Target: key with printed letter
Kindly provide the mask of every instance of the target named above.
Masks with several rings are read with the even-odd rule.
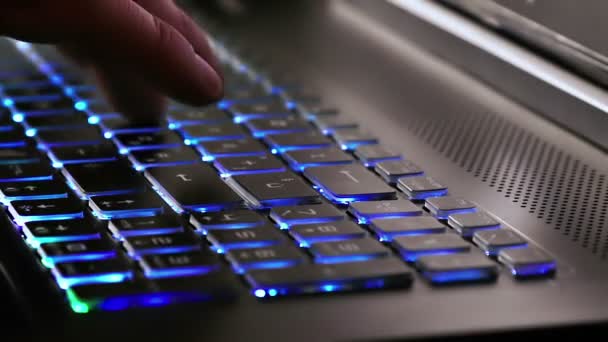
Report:
[[[305,177],[322,190],[323,194],[329,199],[334,202],[342,204],[347,204],[354,201],[366,201],[390,199],[394,199],[396,195],[396,191],[383,182],[363,166],[356,164],[346,165],[307,168],[303,173]]]
[[[390,250],[374,239],[370,238],[355,239],[342,241],[313,243],[309,249],[317,263],[331,263],[354,262],[363,261],[375,258],[390,256]]]
[[[305,261],[304,255],[296,248],[292,246],[270,246],[268,247],[245,249],[234,249],[227,252],[226,257],[237,273],[243,273],[248,270],[257,269],[280,268],[291,267]]]
[[[293,225],[299,224],[318,223],[337,221],[345,219],[346,215],[330,204],[314,204],[312,205],[286,206],[272,207],[269,217],[277,223],[281,229],[286,229]]]
[[[130,151],[145,150],[168,148],[174,148],[182,146],[182,141],[176,133],[168,130],[154,132],[142,133],[118,134],[114,136],[113,140],[118,147],[121,154],[125,154]]]
[[[254,137],[259,138],[263,137],[269,134],[283,134],[301,132],[312,130],[313,127],[303,120],[293,116],[289,116],[291,117],[267,119],[253,119],[246,122],[246,125]]]
[[[306,167],[322,166],[351,164],[355,160],[349,155],[343,151],[335,147],[331,147],[329,148],[317,149],[297,150],[285,152],[283,156],[289,164],[291,168],[297,171],[303,171]]]
[[[249,210],[232,210],[229,211],[202,213],[195,212],[190,217],[190,223],[195,227],[197,231],[203,234],[207,234],[209,230],[218,229],[234,229],[249,228],[262,225],[268,221],[255,211]]]
[[[309,247],[314,243],[346,240],[362,238],[368,235],[366,231],[359,226],[352,222],[347,220],[343,221],[320,223],[313,224],[295,225],[290,228],[289,234],[299,243],[300,247]]]
[[[190,252],[166,254],[146,255],[141,257],[139,261],[146,277],[151,278],[162,278],[179,277],[199,275],[205,274],[219,269],[221,265],[217,257],[210,252],[206,253],[198,251],[196,252]]]
[[[200,242],[194,237],[186,233],[176,233],[174,234],[150,235],[133,236],[125,238],[123,242],[125,248],[130,256],[137,258],[144,255],[153,254],[182,253],[180,252],[196,251],[201,249]]]
[[[317,203],[320,199],[318,193],[315,191],[298,176],[290,172],[282,172],[278,173],[256,174],[235,176],[228,179],[228,183],[240,194],[244,197],[251,206],[256,208],[269,207],[280,205],[292,205],[310,203]]]
[[[271,225],[265,225],[260,227],[226,230],[210,230],[207,235],[207,239],[212,243],[214,249],[219,253],[230,250],[236,249],[266,247],[276,245],[285,241],[285,237],[279,232],[279,230]]]

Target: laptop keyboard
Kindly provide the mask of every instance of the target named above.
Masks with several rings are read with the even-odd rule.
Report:
[[[397,288],[405,290],[415,281],[435,286],[454,283],[490,282],[509,272],[518,279],[551,276],[556,270],[555,260],[477,205],[450,192],[447,187],[413,162],[382,146],[378,138],[360,127],[355,120],[324,104],[320,95],[287,77],[269,78],[253,70],[225,47],[216,44],[226,75],[226,98],[218,104],[197,109],[174,103],[160,125],[130,122],[101,99],[93,82],[49,48],[5,40],[0,42],[6,63],[0,68],[2,106],[0,110],[0,199],[15,227],[45,271],[61,290],[73,311],[83,313],[93,310],[118,310],[196,301],[231,300],[246,291],[258,298]]]

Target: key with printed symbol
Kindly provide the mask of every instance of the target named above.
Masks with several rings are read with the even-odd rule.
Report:
[[[420,257],[425,255],[444,254],[451,254],[467,252],[471,249],[471,245],[457,235],[448,233],[442,234],[434,234],[410,236],[398,236],[393,238],[392,244],[400,253],[405,260],[409,262],[414,262]]]
[[[139,263],[144,271],[145,276],[152,279],[161,278],[182,277],[200,275],[206,274],[217,270],[222,266],[216,256],[210,253],[198,252],[191,252],[164,254],[146,255],[140,258]]]
[[[0,182],[15,182],[32,181],[51,180],[53,176],[52,170],[44,163],[26,163],[22,164],[18,164],[0,165]]]
[[[225,122],[229,120],[227,113],[214,106],[208,106],[210,107],[174,110],[172,110],[167,115],[167,120],[171,126],[176,128],[185,125],[210,124]]]
[[[214,141],[205,141],[198,144],[196,148],[203,157],[203,161],[212,161],[217,158],[224,157],[235,157],[254,156],[265,155],[267,152],[266,148],[260,144],[257,140],[251,139],[242,139],[238,140]]]
[[[145,122],[133,122],[129,121],[126,117],[120,116],[109,116],[111,117],[104,118],[100,121],[99,126],[103,133],[105,138],[109,139],[118,134],[140,133],[144,133],[157,132],[163,130],[160,126],[153,124]]]
[[[118,283],[126,281],[133,277],[133,272],[124,260],[117,258],[112,259],[87,261],[82,261],[70,263],[59,263],[51,270],[59,285],[63,289],[67,289],[77,285],[105,283]]]
[[[387,185],[380,179],[364,167],[356,163],[351,165],[344,165],[307,168],[303,173],[305,177],[323,191],[324,195],[333,202],[343,204],[347,204],[354,201],[366,201],[392,199],[396,198],[396,191]]]
[[[271,225],[265,225],[260,227],[226,230],[210,230],[207,235],[207,238],[217,252],[220,253],[234,249],[266,247],[279,244],[285,241],[284,237],[276,228]]]
[[[265,143],[271,147],[273,153],[283,153],[288,151],[310,149],[328,148],[333,146],[332,141],[328,138],[320,133],[315,131],[296,133],[282,134],[270,134],[265,136],[264,139]]]
[[[26,116],[22,123],[26,129],[36,131],[49,130],[65,128],[77,129],[81,127],[85,127],[88,123],[86,114],[79,112],[74,112],[72,113],[57,115],[31,116]]]
[[[409,160],[392,160],[390,161],[381,161],[375,165],[375,171],[386,181],[392,184],[398,183],[399,179],[404,177],[421,176],[424,172],[420,167]]]
[[[337,130],[334,130],[331,134],[333,138],[340,147],[340,148],[344,150],[348,150],[352,151],[361,146],[369,145],[373,145],[378,143],[378,138],[368,132],[357,129],[341,129]]]
[[[475,213],[477,210],[476,206],[471,202],[467,200],[461,198],[453,197],[434,197],[432,198],[427,198],[424,205],[426,209],[428,209],[431,214],[439,219],[448,219],[449,216],[457,214]]]
[[[132,236],[126,237],[123,242],[124,247],[130,255],[135,258],[138,258],[144,255],[155,254],[160,254],[177,253],[201,250],[200,242],[194,237],[186,233],[176,233],[174,234],[150,235]]]
[[[65,165],[62,170],[62,173],[80,196],[86,198],[97,195],[120,194],[135,192],[142,190],[145,186],[143,180],[128,164],[121,161],[113,162],[73,164]]]
[[[336,115],[329,116],[320,116],[314,118],[313,122],[323,133],[328,134],[337,130],[342,129],[354,129],[358,127],[358,124],[354,121],[344,116]]]
[[[247,272],[245,277],[252,289],[252,294],[259,298],[289,295],[329,292],[338,292],[385,288],[408,288],[412,282],[414,276],[401,261],[392,257],[352,263],[330,264],[306,264],[291,268],[277,269],[255,270]]]
[[[64,198],[68,198],[68,188],[62,183],[56,180],[51,180],[47,181],[26,182],[4,183],[0,183],[0,201],[5,204],[14,200],[34,200],[43,199]]]
[[[33,221],[60,220],[63,219],[82,218],[84,215],[84,209],[81,201],[71,197],[67,198],[63,198],[39,200],[17,200],[10,203],[8,208],[9,212],[18,223],[23,223]]]
[[[90,199],[89,206],[95,216],[103,220],[133,217],[143,217],[154,216],[162,213],[164,208],[162,199],[154,192],[148,192],[144,193],[138,193],[117,195],[101,196],[96,196]]]
[[[555,259],[537,247],[530,246],[525,248],[513,248],[501,250],[498,255],[498,261],[506,266],[516,278],[522,279],[529,278],[549,277],[555,274],[557,266]]]
[[[148,150],[139,150],[130,152],[128,159],[135,165],[136,169],[143,170],[149,167],[172,166],[186,164],[192,164],[200,161],[200,157],[191,148],[183,147],[176,148]]]
[[[312,126],[310,126],[308,122],[293,116],[283,118],[263,119],[253,119],[246,122],[247,128],[251,131],[253,136],[257,138],[263,137],[269,134],[283,134],[301,132],[312,130]]]
[[[360,224],[369,224],[370,221],[376,219],[401,217],[418,216],[423,214],[422,209],[411,202],[407,200],[391,200],[389,201],[380,201],[358,202],[351,203],[348,208],[348,212],[358,219]]]
[[[60,111],[73,111],[73,107],[74,103],[71,98],[62,96],[57,96],[59,97],[49,98],[44,100],[32,101],[19,101],[14,104],[16,110],[23,113],[27,116],[29,114],[48,113]]]
[[[43,264],[47,266],[65,262],[73,262],[114,258],[117,254],[115,246],[106,239],[93,239],[91,240],[60,242],[41,244],[37,253],[41,256]]]
[[[178,135],[172,131],[166,130],[157,132],[141,133],[119,134],[114,136],[113,140],[118,147],[122,154],[130,151],[169,148],[174,148],[182,146],[182,141]]]
[[[335,147],[329,147],[331,148],[317,149],[297,150],[285,152],[283,156],[292,168],[297,171],[303,171],[306,167],[322,166],[337,165],[350,164],[354,162],[354,159],[349,155],[343,151]]]
[[[367,167],[374,167],[377,163],[387,161],[399,160],[402,158],[399,154],[392,151],[379,145],[362,145],[357,147],[354,151],[354,155]]]
[[[252,207],[257,208],[270,207],[280,205],[293,205],[319,202],[320,198],[317,192],[315,191],[298,176],[290,172],[283,172],[279,173],[253,174],[235,176],[228,179],[228,183],[240,194],[243,196]]]
[[[226,257],[237,273],[244,273],[249,270],[256,269],[283,268],[292,267],[305,261],[304,255],[296,248],[292,246],[269,246],[269,247],[245,249],[237,249],[231,250],[226,253]]]
[[[420,257],[416,262],[416,266],[424,277],[431,283],[436,285],[467,282],[482,282],[494,280],[498,275],[498,267],[494,262],[480,253],[461,253],[452,255],[436,255]]]
[[[383,245],[374,239],[366,237],[364,238],[340,241],[324,242],[315,243],[310,246],[310,252],[314,257],[316,263],[321,263],[325,264],[330,263],[356,262],[385,257],[391,255],[391,251]]]
[[[398,179],[397,184],[397,188],[405,193],[408,198],[412,200],[424,200],[428,198],[443,196],[447,195],[448,191],[447,187],[438,182],[432,178],[427,176],[415,176],[413,177],[403,177]]]
[[[295,225],[290,228],[289,234],[299,243],[300,247],[309,247],[313,244],[322,242],[326,242],[346,240],[362,238],[368,235],[364,229],[352,222],[344,220],[346,221],[329,222],[312,224]]]
[[[42,244],[50,243],[99,239],[101,235],[94,221],[90,219],[75,219],[71,220],[62,220],[44,221],[28,222],[24,224],[22,231],[28,244],[35,248]]]
[[[312,205],[288,206],[283,206],[273,207],[270,212],[270,218],[278,224],[281,229],[288,229],[290,226],[298,224],[319,223],[337,221],[345,219],[346,215],[330,204],[314,204]]]
[[[289,116],[293,114],[285,105],[283,101],[277,98],[270,101],[267,100],[256,102],[235,103],[230,106],[228,110],[233,117],[235,121],[239,123],[247,121],[251,119],[272,118],[279,118]]]
[[[221,176],[225,177],[238,175],[259,173],[276,172],[281,172],[286,171],[285,165],[275,157],[271,155],[264,155],[260,156],[234,157],[216,158],[213,164],[220,173]]]
[[[223,124],[203,125],[182,126],[180,129],[185,140],[186,144],[194,145],[198,142],[218,140],[236,140],[246,138],[247,136],[246,132],[238,125],[230,123]]]
[[[409,217],[382,219],[372,219],[371,221],[370,228],[377,234],[381,241],[392,241],[392,239],[398,236],[444,233],[446,230],[446,226],[431,216],[415,216],[413,217]]]
[[[212,211],[216,210],[234,208],[242,205],[243,200],[218,177],[216,172],[208,165],[202,164],[183,165],[170,167],[163,167],[149,168],[145,170],[145,176],[155,187],[161,191],[172,207],[180,209],[184,211]],[[205,192],[200,190],[205,188]]]
[[[500,222],[499,222],[487,213],[479,211],[479,212],[460,214],[453,214],[448,217],[448,224],[462,236],[468,238],[472,237],[475,232],[486,230],[495,230],[500,228]]]
[[[104,162],[118,161],[118,154],[115,147],[109,143],[103,141],[103,143],[92,145],[53,147],[49,149],[49,153],[48,155],[52,162],[54,167],[59,168],[64,165],[71,164],[93,163]]]
[[[473,242],[477,245],[489,256],[497,256],[501,250],[511,248],[523,248],[527,246],[527,241],[520,236],[520,235],[509,229],[499,229],[495,230],[489,230],[476,231],[473,236]]]
[[[179,221],[174,216],[164,215],[157,215],[153,217],[139,217],[115,219],[111,220],[108,225],[108,228],[115,238],[121,239],[132,236],[151,235],[169,234],[183,231],[183,227]]]
[[[249,210],[232,210],[228,211],[202,213],[194,212],[190,217],[190,223],[195,227],[197,231],[205,235],[211,230],[216,229],[234,229],[249,228],[265,224],[267,220],[255,211]]]

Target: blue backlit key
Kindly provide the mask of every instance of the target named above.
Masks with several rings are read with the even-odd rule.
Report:
[[[148,133],[161,131],[163,129],[161,127],[153,124],[142,122],[143,123],[134,122],[130,122],[127,118],[120,116],[109,116],[111,117],[104,118],[100,121],[99,126],[103,133],[105,138],[109,139],[118,134],[143,133]]]
[[[97,127],[89,125],[87,126],[80,127],[76,130],[70,130],[69,133],[64,130],[43,130],[38,132],[35,138],[40,146],[46,149],[53,147],[66,146],[91,145],[103,143],[104,139]]]
[[[54,97],[49,97],[38,100],[34,100],[29,98],[25,99],[17,98],[13,99],[15,102],[15,109],[19,112],[24,113],[26,116],[31,115],[43,115],[69,111],[73,111],[74,102],[71,98],[62,96],[58,96]]]
[[[370,238],[362,238],[357,239],[329,242],[323,242],[312,244],[310,248],[310,252],[314,257],[316,263],[331,263],[354,262],[389,256],[392,252],[383,245],[374,239]]]
[[[472,237],[475,232],[486,230],[495,230],[500,228],[500,222],[488,214],[480,211],[479,212],[460,214],[453,214],[448,217],[448,224],[458,232],[461,236],[469,238]]]
[[[424,277],[430,282],[437,285],[466,282],[482,282],[494,280],[498,274],[498,269],[497,264],[480,253],[460,253],[462,254],[424,256],[418,259],[416,266]]]
[[[38,254],[41,256],[43,264],[47,266],[65,262],[72,262],[92,260],[99,260],[112,258],[117,255],[116,248],[112,243],[105,239],[88,239],[90,240],[57,242],[41,244],[38,249]]]
[[[189,276],[201,275],[209,273],[219,269],[221,265],[217,257],[210,252],[206,253],[197,251],[191,252],[164,254],[147,255],[140,258],[139,263],[144,271],[145,276],[152,279],[159,278],[184,277]]]
[[[284,205],[293,205],[319,202],[320,198],[318,193],[313,189],[298,176],[290,172],[282,172],[280,173],[272,173],[241,175],[232,177],[228,179],[229,184],[240,194],[246,199],[250,206],[256,208],[260,208]]]
[[[67,289],[73,286],[78,285],[102,283],[117,283],[129,280],[133,277],[133,272],[123,260],[117,258],[115,259],[88,261],[84,261],[68,263],[59,263],[51,270],[59,285],[63,289]]]
[[[448,219],[448,216],[458,214],[473,213],[477,211],[476,206],[471,202],[461,198],[453,197],[435,197],[431,198],[427,198],[425,202],[425,208],[429,210],[434,216],[440,219]]]
[[[303,173],[306,178],[318,187],[327,198],[336,203],[345,204],[356,201],[366,201],[392,199],[396,197],[396,191],[387,185],[375,175],[361,165],[355,164],[345,165],[307,168]]]
[[[22,123],[25,129],[26,136],[35,136],[39,131],[50,130],[67,130],[65,129],[77,130],[88,125],[88,121],[86,115],[80,112],[76,112],[59,115],[37,116],[28,116]]]
[[[159,132],[138,133],[120,134],[116,134],[113,139],[115,143],[118,147],[121,154],[125,154],[130,151],[147,150],[167,148],[173,148],[182,146],[182,141],[176,133],[172,131],[157,131]]]
[[[215,106],[208,106],[210,107],[198,108],[190,108],[174,110],[170,111],[167,115],[167,120],[169,123],[170,128],[174,129],[186,125],[190,125],[211,124],[225,122],[229,120],[227,113],[219,109]]]
[[[103,141],[103,143],[92,145],[53,147],[49,149],[48,157],[52,162],[53,167],[60,168],[66,165],[71,164],[94,163],[98,163],[116,161],[118,160],[118,155],[115,147],[109,143]]]
[[[370,221],[376,219],[416,216],[422,215],[423,212],[421,208],[407,200],[391,200],[387,201],[354,202],[349,205],[348,212],[358,219],[360,224],[369,224]]]
[[[53,175],[52,170],[46,164],[40,163],[25,163],[23,164],[6,164],[0,165],[0,182],[16,182],[48,180],[52,179]]]
[[[121,162],[105,162],[101,163],[95,163],[73,164],[65,165],[61,172],[66,178],[69,185],[73,189],[83,198],[100,195],[111,195],[129,193],[139,191],[144,188],[145,183],[135,171],[125,163]]]
[[[342,129],[354,129],[358,127],[358,124],[354,121],[344,116],[336,115],[332,115],[330,116],[323,116],[315,117],[313,121],[316,126],[325,134],[328,134],[337,130]]]
[[[350,155],[335,147],[329,147],[331,148],[315,149],[296,150],[285,152],[283,155],[284,159],[289,163],[290,167],[296,171],[303,171],[306,167],[323,166],[338,165],[351,164],[354,160]]]
[[[477,245],[489,256],[497,256],[501,250],[511,248],[523,248],[527,246],[527,241],[520,236],[520,235],[509,229],[498,229],[496,230],[488,230],[476,231],[473,236],[473,242]]]
[[[7,204],[11,201],[18,200],[34,200],[41,199],[64,198],[68,198],[68,188],[62,183],[56,180],[51,180],[49,181],[26,182],[6,183],[0,183],[0,202]]]
[[[286,171],[285,165],[275,157],[271,155],[261,155],[263,156],[231,157],[216,158],[213,164],[222,177],[226,177],[238,175],[275,172],[282,172]]]
[[[127,237],[123,240],[124,246],[128,253],[133,257],[140,257],[144,255],[155,254],[177,253],[200,250],[201,248],[200,242],[194,237],[186,233],[176,233],[174,234],[150,235],[133,236]]]
[[[292,115],[292,113],[288,107],[279,99],[273,99],[269,100],[239,103],[239,102],[232,104],[227,111],[232,115],[235,122],[240,123],[253,119],[268,118],[278,118]]]
[[[180,130],[185,140],[183,141],[188,145],[193,145],[199,142],[221,140],[235,140],[242,139],[247,137],[247,133],[238,125],[230,123],[223,124],[196,125],[180,127]]]
[[[471,249],[471,245],[457,235],[446,233],[444,234],[434,234],[410,236],[398,236],[393,238],[392,244],[400,253],[405,260],[409,262],[414,262],[420,257],[425,255],[452,254],[466,252]]]
[[[390,161],[384,161],[380,162],[375,165],[375,171],[384,179],[388,182],[392,184],[397,183],[399,179],[405,177],[420,176],[423,174],[423,170],[419,166],[408,160],[394,160]],[[415,192],[416,190],[411,191]]]
[[[306,120],[313,121],[316,117],[327,116],[335,116],[339,114],[339,112],[334,106],[323,103],[298,103],[296,107],[301,116],[303,116]]]
[[[270,246],[268,247],[245,249],[237,249],[231,250],[226,253],[226,257],[237,273],[243,273],[248,270],[257,269],[284,268],[294,266],[305,261],[304,255],[296,248],[292,246]]]
[[[398,179],[397,188],[405,193],[408,198],[412,200],[422,200],[433,197],[443,196],[447,195],[448,191],[447,187],[428,176],[416,176],[412,177],[403,177]]]
[[[344,220],[346,221],[331,222],[311,224],[296,225],[291,227],[288,233],[299,243],[300,247],[310,247],[310,245],[315,243],[337,241],[362,238],[368,235],[365,230],[364,230],[353,222]]]
[[[27,96],[31,97],[36,96],[47,96],[54,97],[59,96],[63,94],[63,89],[55,84],[51,82],[45,83],[35,83],[30,86],[25,85],[23,86],[18,86],[18,85],[6,88],[3,88],[3,92],[6,96],[11,97],[20,97]]]
[[[246,122],[246,125],[254,137],[259,138],[263,137],[269,134],[282,134],[304,132],[312,130],[312,126],[310,126],[308,122],[293,116],[289,116],[291,117],[267,119],[253,119]]]
[[[33,247],[36,248],[42,244],[75,241],[98,239],[102,236],[95,222],[89,219],[74,219],[72,220],[38,221],[25,223],[22,230],[28,244]]]
[[[402,158],[399,154],[392,151],[379,145],[362,145],[355,148],[354,155],[367,167],[372,167],[378,163],[385,161],[399,160]]]
[[[282,243],[285,239],[278,229],[270,225],[264,225],[259,227],[227,230],[210,230],[207,235],[207,239],[212,243],[214,249],[219,253],[234,249],[253,248],[266,247],[276,245]]]
[[[147,192],[143,193],[137,193],[103,196],[96,196],[90,199],[89,206],[95,216],[103,220],[134,217],[145,217],[154,216],[162,213],[164,209],[164,203],[160,197],[154,192]]]
[[[332,205],[328,204],[314,204],[310,205],[288,206],[279,206],[271,208],[270,218],[276,222],[281,229],[286,229],[293,225],[299,224],[320,223],[338,221],[345,219],[346,215]]]
[[[543,251],[538,248],[530,246],[526,248],[514,248],[504,249],[499,252],[498,257],[499,262],[507,266],[513,275],[518,278],[526,278],[547,277],[555,274],[557,265],[555,259]]]
[[[328,264],[306,264],[290,268],[258,270],[248,271],[245,277],[252,289],[252,294],[258,298],[328,292],[340,292],[384,288],[402,288],[409,287],[413,279],[412,274],[402,262],[395,258],[383,258],[354,263]]]
[[[328,138],[320,133],[315,131],[310,132],[283,134],[271,134],[265,136],[264,140],[272,149],[272,153],[283,153],[287,151],[310,149],[328,148],[333,146],[332,141]]]
[[[251,210],[231,210],[227,211],[202,213],[195,212],[190,217],[190,223],[195,227],[197,231],[203,234],[207,234],[209,230],[220,229],[234,229],[249,228],[265,224],[268,221],[262,216],[256,212]]]
[[[143,170],[150,167],[175,166],[175,165],[192,164],[200,160],[200,158],[193,149],[186,147],[180,147],[174,148],[148,150],[142,150],[132,151],[129,155],[129,159],[135,166],[136,170]]]
[[[360,146],[378,144],[378,139],[370,133],[356,129],[340,129],[332,132],[331,134],[333,138],[342,150],[354,150]]]
[[[393,237],[401,236],[416,235],[442,233],[446,231],[446,226],[431,216],[416,216],[412,217],[408,217],[383,219],[372,219],[371,221],[370,228],[377,234],[381,241],[392,241]]]
[[[0,165],[22,164],[33,163],[37,163],[41,160],[40,155],[35,149],[26,147],[21,147],[17,148],[0,148]]]
[[[120,239],[133,236],[170,234],[184,231],[183,230],[183,226],[174,216],[164,215],[164,214],[151,217],[139,217],[115,219],[111,220],[108,225],[109,230],[115,238]]]
[[[59,220],[77,218],[82,218],[84,215],[82,202],[76,199],[71,197],[69,198],[48,199],[40,200],[21,200],[13,201],[8,205],[9,212],[19,224],[32,221]]]
[[[233,157],[256,156],[265,155],[267,152],[266,148],[260,144],[257,140],[247,138],[246,139],[219,141],[205,141],[198,144],[196,148],[201,154],[204,161],[212,161],[217,158],[224,157]]]
[[[0,148],[9,148],[22,147],[26,146],[26,137],[21,129],[15,127],[11,127],[12,129],[0,132]]]

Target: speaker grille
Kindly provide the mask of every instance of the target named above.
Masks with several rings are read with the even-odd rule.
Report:
[[[410,130],[442,154],[483,182],[548,224],[561,233],[603,259],[608,261],[608,227],[607,223],[608,201],[608,180],[606,175],[599,172],[575,157],[536,136],[525,129],[493,113],[478,112],[458,115],[433,115],[413,118]]]

